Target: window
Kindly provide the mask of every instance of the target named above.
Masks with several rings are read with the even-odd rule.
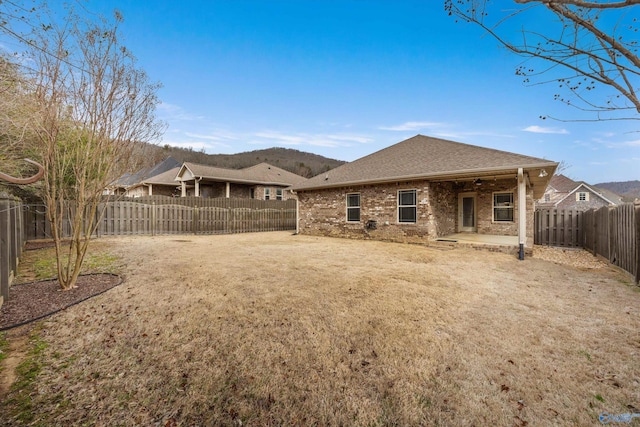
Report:
[[[417,204],[416,202],[417,198],[416,194],[416,190],[399,190],[398,193],[398,222],[403,223],[416,223],[417,219]]]
[[[579,201],[587,201],[589,200],[588,193],[584,192],[578,192],[577,195],[576,200]]]
[[[512,191],[507,193],[494,193],[493,198],[493,220],[497,222],[514,222],[514,205],[513,201],[514,199]]]
[[[281,188],[277,188],[276,191],[276,200],[283,200],[283,189]]]
[[[269,188],[265,188],[264,191],[264,199],[266,200],[270,200],[271,189]]]
[[[352,193],[346,195],[347,218],[347,222],[360,222],[360,193]]]
[[[547,194],[544,195],[544,201],[546,202],[550,202],[551,198],[551,195],[547,193]]]

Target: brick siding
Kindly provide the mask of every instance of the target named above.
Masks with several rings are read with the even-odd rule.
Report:
[[[458,232],[458,194],[465,192],[476,192],[477,230],[478,234],[509,235],[517,235],[517,220],[518,216],[517,201],[517,181],[513,180],[486,181],[479,187],[470,182],[439,182],[419,181],[308,191],[299,191],[299,231],[304,234],[347,237],[352,238],[367,238],[403,242],[422,242]],[[417,201],[417,222],[408,224],[397,222],[397,195],[399,190],[412,190],[416,189]],[[493,192],[514,192],[514,222],[493,222]],[[360,221],[356,223],[346,222],[346,197],[347,193],[360,193]],[[528,247],[533,244],[533,203],[532,190],[528,189],[526,198]],[[377,229],[367,229],[365,226],[370,219],[376,221]]]

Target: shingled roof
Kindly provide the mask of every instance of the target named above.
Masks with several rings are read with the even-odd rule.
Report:
[[[165,160],[151,167],[141,169],[133,173],[124,174],[111,184],[112,186],[126,188],[134,187],[138,186],[149,178],[157,176],[169,170],[179,167],[180,163],[172,157],[167,157]]]
[[[271,165],[267,163],[262,163],[243,169],[230,169],[185,162],[179,172],[178,177],[183,176],[185,171],[188,170],[192,176],[209,180],[226,181],[240,183],[260,184],[267,185],[278,185],[289,186],[303,182],[307,180],[306,178]]]
[[[172,185],[177,185],[175,179],[181,167],[176,167],[172,169],[154,176],[148,178],[143,181],[143,184],[149,184]]]
[[[548,160],[441,139],[419,135],[408,139],[369,155],[338,167],[325,173],[293,186],[293,190],[300,191],[347,186],[422,179],[444,179],[459,176],[480,176],[495,172],[510,173],[520,168],[545,168],[551,176],[558,164]],[[549,178],[544,179],[543,191]]]

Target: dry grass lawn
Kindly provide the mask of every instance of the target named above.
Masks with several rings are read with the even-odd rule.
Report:
[[[466,249],[441,250],[421,246],[300,236],[279,232],[236,235],[137,237],[103,240],[103,245],[127,263],[125,284],[49,319],[38,332],[41,349],[31,402],[31,423],[56,426],[79,425],[260,425],[597,425],[599,413],[625,414],[640,408],[640,293],[627,277],[608,268],[580,269],[536,258],[519,261],[511,255]],[[16,398],[22,391],[14,387],[0,406],[0,423],[16,425]]]

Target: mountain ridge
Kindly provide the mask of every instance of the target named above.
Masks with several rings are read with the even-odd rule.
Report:
[[[232,154],[208,154],[203,151],[197,151],[190,148],[182,148],[166,145],[162,146],[150,144],[145,144],[140,149],[136,156],[139,160],[138,168],[151,167],[167,158],[172,157],[182,163],[189,162],[232,169],[244,169],[265,162],[293,173],[309,178],[320,174],[346,163],[340,160],[328,158],[317,154],[301,151],[289,148],[275,147]]]
[[[624,202],[632,202],[636,199],[640,198],[640,180],[631,180],[629,181],[625,181],[607,182],[595,184],[595,186],[601,188],[612,191],[623,197]]]

